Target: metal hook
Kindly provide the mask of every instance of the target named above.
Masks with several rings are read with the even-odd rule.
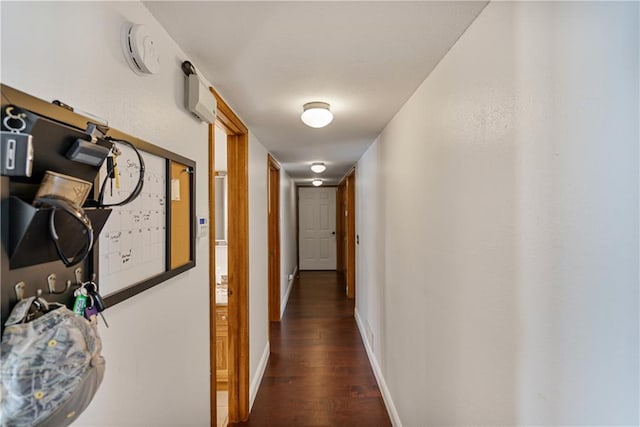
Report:
[[[48,289],[50,294],[62,294],[69,290],[69,289],[71,285],[71,280],[67,280],[65,288],[61,291],[56,291],[55,286],[56,282],[56,278],[57,278],[55,273],[51,273],[47,278],[48,285]]]
[[[83,268],[79,267],[74,270],[74,271],[76,283],[77,286],[81,286],[83,282],[82,277],[82,269]]]
[[[6,115],[3,121],[3,125],[13,133],[19,133],[26,129],[27,124],[25,120],[26,114],[24,113],[13,114],[12,112],[14,108],[13,106],[7,106],[5,110]],[[12,126],[9,122],[10,120],[19,122],[20,125],[17,127]]]
[[[26,284],[24,281],[20,281],[14,286],[16,297],[18,301],[24,299],[24,295]]]
[[[42,291],[41,289],[37,289],[36,298],[34,301],[34,305],[35,303],[38,310],[39,311],[45,313],[49,310],[49,305],[47,301],[42,297]]]

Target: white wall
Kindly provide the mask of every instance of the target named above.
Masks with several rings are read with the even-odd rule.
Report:
[[[194,119],[183,107],[184,77],[179,65],[187,57],[165,32],[141,3],[58,2],[54,3],[2,2],[2,56],[1,79],[6,84],[46,100],[60,99],[71,105],[108,119],[111,126],[197,161],[197,214],[208,215],[207,171],[207,126]],[[208,241],[198,240],[195,268],[105,311],[111,328],[100,327],[107,366],[104,381],[93,402],[75,424],[79,426],[202,426],[209,425],[209,370]],[[133,73],[125,61],[120,44],[120,28],[128,20],[146,25],[156,36],[162,64],[161,70],[157,75],[141,77]]]
[[[215,171],[227,171],[227,135],[223,129],[216,125],[214,128],[215,138]]]
[[[385,361],[384,349],[382,345],[385,341],[385,314],[384,310],[385,292],[385,266],[386,248],[384,228],[385,202],[382,190],[384,184],[383,163],[380,157],[380,143],[376,140],[359,161],[356,168],[356,232],[359,237],[359,242],[356,246],[356,312],[361,322],[369,349],[373,351],[377,362],[382,366]]]
[[[249,138],[249,282],[249,297],[250,369],[250,402],[252,406],[261,379],[264,371],[269,353],[268,338],[268,306],[267,257],[268,249],[267,208],[267,151],[250,131]]]
[[[638,238],[639,44],[638,3],[508,3],[490,3],[377,139],[357,165],[358,263],[357,314],[363,329],[372,328],[374,361],[388,390],[387,401],[397,412],[396,425],[416,427],[444,425],[639,425],[638,310],[639,259]]]
[[[288,274],[297,274],[298,267],[297,263],[296,212],[296,185],[292,178],[282,168],[280,171],[280,233],[281,255],[281,315],[284,313],[292,287],[293,283],[295,279],[288,280]]]

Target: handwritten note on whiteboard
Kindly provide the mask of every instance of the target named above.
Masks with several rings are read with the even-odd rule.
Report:
[[[166,209],[167,203],[166,178],[166,159],[146,152],[141,151],[145,164],[145,179],[141,194],[131,203],[114,208],[100,236],[99,247],[99,283],[101,294],[108,295],[160,273],[166,271]],[[114,179],[113,190],[108,182],[105,191],[104,204],[116,203],[126,198],[135,187],[139,176],[139,162],[134,150],[123,144],[117,144],[122,153],[117,159],[120,189],[116,188]],[[102,180],[106,173],[106,161],[100,174]]]

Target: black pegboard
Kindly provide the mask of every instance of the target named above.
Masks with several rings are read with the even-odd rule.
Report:
[[[14,106],[11,114],[20,114],[26,125],[22,132],[32,135],[34,151],[33,170],[31,177],[2,176],[0,199],[1,207],[0,221],[1,225],[0,235],[2,243],[1,272],[0,314],[2,328],[18,298],[15,291],[15,284],[24,283],[24,297],[35,296],[40,289],[44,298],[51,302],[61,302],[72,308],[74,300],[73,292],[79,287],[76,271],[79,267],[81,281],[89,280],[96,271],[96,246],[88,258],[76,266],[66,267],[59,259],[50,237],[48,224],[51,209],[40,209],[32,205],[35,194],[47,170],[75,177],[93,183],[101,166],[93,166],[69,160],[66,154],[77,139],[90,140],[91,136],[82,129],[47,118],[20,107]],[[66,253],[73,254],[83,244],[82,231],[67,214],[56,215],[56,227],[59,231],[61,245]],[[94,239],[97,243],[98,235],[109,215],[109,210],[98,209],[86,210],[95,228]],[[54,274],[57,282],[53,293],[49,292],[48,278]],[[13,103],[5,103],[5,92],[3,88],[2,118],[6,117],[7,107]],[[0,120],[3,130],[7,130],[4,124],[5,120]]]

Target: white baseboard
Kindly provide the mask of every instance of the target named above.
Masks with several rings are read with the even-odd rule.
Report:
[[[382,395],[386,407],[392,423],[394,427],[403,427],[398,413],[394,404],[389,390],[377,360],[368,340],[366,334],[366,330],[357,309],[354,312],[356,322],[361,336],[372,368]]]
[[[267,342],[259,364],[255,373],[254,378],[250,386],[250,401],[249,410],[251,410],[255,400],[260,384],[265,372],[270,353],[270,344],[271,343]]]
[[[293,279],[288,281],[288,286],[286,291],[284,297],[281,302],[281,318],[284,314],[293,285],[293,281],[294,282],[298,272],[298,266],[296,266],[293,272]]]

